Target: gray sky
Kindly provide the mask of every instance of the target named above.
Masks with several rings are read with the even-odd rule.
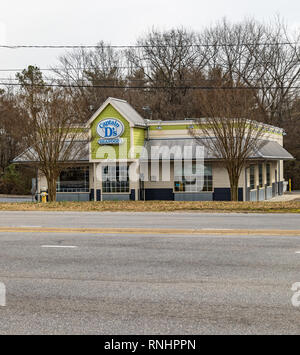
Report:
[[[253,17],[259,20],[270,21],[278,13],[292,29],[300,28],[300,0],[294,0],[198,0],[113,0],[109,1],[95,0],[75,0],[71,1],[57,0],[44,1],[38,0],[0,0],[0,44],[38,44],[42,45],[51,44],[55,45],[64,44],[68,45],[81,44],[95,44],[100,40],[117,45],[134,44],[135,39],[145,33],[153,27],[164,30],[172,27],[181,26],[197,31],[225,17],[232,21],[238,21],[246,17]],[[62,50],[16,50],[0,49],[0,68],[23,68],[30,64],[37,65],[44,68],[55,64],[57,56],[63,52]],[[1,72],[0,77],[5,76]]]

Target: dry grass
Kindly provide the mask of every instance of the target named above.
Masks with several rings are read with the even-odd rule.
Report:
[[[0,203],[0,211],[65,211],[98,212],[108,211],[115,212],[207,212],[220,213],[224,212],[253,213],[300,213],[300,201],[284,202],[204,202],[173,202],[169,201],[125,202],[112,202],[60,202],[43,204],[39,203]]]

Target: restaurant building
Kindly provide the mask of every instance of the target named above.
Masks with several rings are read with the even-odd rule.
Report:
[[[151,200],[189,201],[229,201],[231,196],[229,178],[221,159],[216,158],[211,150],[203,148],[190,134],[190,130],[195,124],[195,120],[190,119],[171,121],[156,121],[144,119],[134,108],[125,101],[109,97],[82,129],[82,134],[86,134],[87,142],[84,153],[80,159],[70,162],[65,170],[61,172],[57,185],[57,201],[122,201]],[[284,161],[294,159],[283,147],[284,130],[273,126],[267,126],[263,144],[248,160],[246,165],[241,174],[239,184],[239,201],[263,201],[284,193]],[[47,182],[42,173],[38,171],[37,184],[37,195],[43,190],[47,190]],[[25,164],[31,163],[23,153],[13,161],[16,163]],[[184,162],[179,158],[181,152],[183,159],[188,160],[187,169],[190,173],[186,174]]]

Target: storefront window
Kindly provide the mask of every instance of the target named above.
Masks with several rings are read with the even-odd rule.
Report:
[[[259,187],[262,188],[263,186],[263,164],[259,164]]]
[[[103,191],[103,193],[129,193],[129,176],[128,171],[129,167],[126,165],[119,165],[113,166],[106,166],[102,168]]]
[[[250,189],[253,190],[255,189],[255,167],[253,164],[250,168]]]
[[[267,182],[267,186],[271,186],[271,168],[270,164],[267,164],[266,167],[266,174]]]
[[[197,177],[196,170],[196,163],[192,163],[192,175],[183,174],[183,166],[177,166],[174,172],[175,178],[175,192],[209,192],[213,191],[213,186],[212,167],[210,164],[206,164],[204,168],[204,180],[202,174]]]
[[[57,192],[89,192],[89,167],[73,167],[62,171],[59,178],[57,182]]]

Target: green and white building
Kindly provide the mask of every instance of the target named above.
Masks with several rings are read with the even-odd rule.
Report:
[[[180,121],[160,121],[146,120],[130,105],[125,101],[113,98],[109,98],[81,129],[80,140],[85,134],[87,143],[83,156],[78,160],[70,162],[69,167],[62,172],[57,183],[57,201],[96,201],[119,200],[129,201],[144,200],[201,201],[223,201],[230,200],[230,186],[227,172],[222,163],[222,159],[217,159],[212,153],[204,149],[202,174],[205,176],[198,180],[196,162],[199,143],[190,135],[189,130],[196,122],[190,118]],[[239,201],[262,201],[284,193],[284,161],[294,159],[283,147],[284,130],[276,127],[268,126],[263,146],[250,157],[241,175],[239,183]],[[164,152],[168,150],[174,153],[175,148],[182,151],[188,146],[191,176],[183,176],[184,164],[180,164],[173,153],[168,163]],[[38,171],[37,184],[38,195],[42,189],[47,189],[47,182],[42,173]],[[22,164],[32,163],[22,154],[14,160],[15,163]]]

